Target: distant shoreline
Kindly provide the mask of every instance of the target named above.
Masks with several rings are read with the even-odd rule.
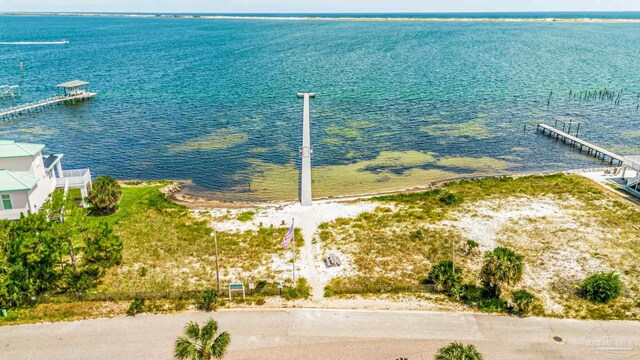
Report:
[[[377,22],[492,22],[550,23],[640,23],[640,18],[606,18],[588,17],[584,18],[532,17],[465,17],[463,13],[461,17],[450,16],[436,17],[413,17],[409,16],[395,17],[375,16],[338,16],[334,17],[326,16],[303,16],[303,14],[292,14],[292,16],[274,15],[213,15],[179,14],[113,13],[72,13],[66,12],[44,13],[14,12],[0,12],[1,16],[53,16],[76,17],[115,17],[138,18],[172,18],[195,19],[228,20],[257,20],[280,21],[354,21]],[[442,15],[452,15],[446,13]]]

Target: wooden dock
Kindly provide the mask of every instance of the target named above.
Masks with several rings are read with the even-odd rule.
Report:
[[[560,130],[545,124],[537,124],[537,131],[542,131],[543,134],[558,140],[562,140],[565,144],[571,145],[572,147],[577,148],[582,152],[586,150],[587,154],[591,155],[606,162],[608,160],[611,164],[622,165],[624,161],[624,157],[616,154],[608,150]]]
[[[59,105],[78,102],[90,99],[96,96],[97,93],[88,91],[87,88],[89,84],[88,82],[79,80],[74,80],[57,85],[58,95],[54,97],[6,109],[0,109],[0,120],[6,120],[18,117],[22,115],[41,111]]]
[[[0,109],[0,120],[6,120],[18,117],[22,115],[43,111],[43,110],[54,107],[58,105],[83,101],[92,98],[98,94],[90,92],[86,92],[75,95],[58,96],[51,98],[6,109]]]

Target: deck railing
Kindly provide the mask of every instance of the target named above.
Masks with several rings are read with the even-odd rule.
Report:
[[[13,209],[11,210],[0,210],[0,219],[16,220],[20,218],[21,213],[25,212],[25,216],[27,214],[27,210],[25,209]]]
[[[625,157],[624,160],[624,165],[633,170],[640,172],[640,156],[632,156],[630,157]]]
[[[73,170],[64,170],[62,173],[63,177],[56,178],[56,187],[60,188],[64,188],[68,186],[70,188],[79,188],[87,186],[91,181],[91,174],[89,169],[75,169]]]

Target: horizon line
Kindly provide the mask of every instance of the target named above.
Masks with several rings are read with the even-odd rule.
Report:
[[[636,10],[529,10],[507,11],[371,11],[367,12],[361,11],[351,12],[347,11],[339,12],[326,11],[314,12],[310,11],[292,12],[279,12],[275,11],[263,12],[250,12],[246,11],[230,12],[207,12],[163,11],[65,11],[15,11],[1,10],[0,14],[95,14],[183,14],[187,15],[192,14],[254,14],[258,15],[263,14],[290,14],[294,15],[307,14],[357,14],[361,15],[374,14],[522,14],[539,13],[543,14],[564,13],[640,13],[640,9]]]

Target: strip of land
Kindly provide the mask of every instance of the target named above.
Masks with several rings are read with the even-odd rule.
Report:
[[[418,310],[452,312],[508,312],[511,292],[523,289],[535,295],[540,306],[534,311],[534,315],[566,318],[640,320],[640,307],[637,300],[640,289],[640,227],[636,220],[640,215],[639,207],[587,178],[577,175],[557,175],[490,178],[445,183],[433,190],[376,197],[318,201],[308,209],[292,203],[262,204],[235,204],[227,208],[216,206],[191,209],[169,202],[160,191],[168,191],[167,183],[126,182],[118,213],[106,216],[87,217],[89,221],[107,221],[121,238],[124,246],[122,264],[109,270],[100,283],[85,296],[76,297],[72,294],[39,294],[33,306],[9,309],[8,317],[0,317],[0,325],[122,316],[134,298],[146,298],[145,313],[170,313],[197,309],[204,291],[217,289],[213,229],[217,232],[222,293],[218,306],[224,308],[274,308],[283,307]],[[522,281],[504,288],[503,297],[485,301],[479,292],[482,285],[478,275],[484,253],[505,245],[523,256],[524,272]],[[467,295],[461,300],[433,291],[423,284],[430,268],[441,261],[451,259],[452,254],[462,273]],[[594,303],[581,297],[579,291],[580,282],[589,274],[600,271],[613,271],[620,275],[623,285],[622,294],[607,304]],[[281,241],[293,218],[296,226],[296,273],[299,280],[297,289],[292,287],[292,251],[281,247]],[[255,284],[256,291],[248,291],[246,301],[239,296],[228,302],[226,288],[231,283]],[[337,267],[325,267],[324,258],[330,254],[338,255],[342,263]],[[456,201],[450,204],[442,201],[443,195],[452,195]],[[284,284],[284,296],[279,296],[277,284]],[[470,241],[478,246],[471,249]]]
[[[281,21],[355,21],[378,22],[524,22],[528,23],[547,22],[572,23],[639,23],[640,19],[636,18],[555,18],[525,18],[527,17],[517,18],[465,17],[386,17],[382,16],[378,17],[360,17],[354,16],[334,17],[312,16],[272,16],[266,15],[262,16],[246,15],[200,15],[178,14],[149,14],[145,13],[135,14],[109,13],[28,13],[6,12],[1,15],[18,16],[64,16],[87,17],[118,17],[141,18],[174,18],[197,19],[230,20],[258,20]]]

